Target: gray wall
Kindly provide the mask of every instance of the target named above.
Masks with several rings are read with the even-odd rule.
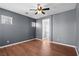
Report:
[[[37,25],[36,28],[36,38],[42,39],[42,20],[40,19],[38,20],[36,20]]]
[[[72,10],[58,14],[53,15],[53,41],[57,41],[58,42],[72,45],[76,45],[76,11],[75,10]]]
[[[51,16],[51,35],[52,33],[51,37],[52,39],[50,40],[58,42],[72,45],[76,45],[76,10],[74,10],[76,9],[64,12],[57,14]],[[38,27],[40,28],[36,28],[36,37],[38,38],[42,38],[42,26]],[[41,20],[37,20],[35,21],[41,25],[42,25],[42,20],[40,19]]]
[[[46,18],[50,18],[51,20],[51,17],[49,16],[45,17],[44,17],[36,20],[36,24],[37,22],[38,26],[36,26],[36,38],[42,39],[42,20]],[[50,23],[52,23],[51,21]],[[51,29],[52,29],[52,28],[51,27]],[[52,33],[51,32],[51,34],[52,34]]]
[[[79,51],[79,4],[77,4],[76,13],[77,25],[77,32],[76,37],[77,35],[76,40],[77,38],[77,46]]]
[[[78,51],[79,49],[79,5],[78,3],[76,9],[64,12],[57,14],[51,16],[51,35],[52,33],[51,37],[53,41],[57,41],[58,42],[67,44],[74,45],[78,47]],[[41,33],[42,29],[42,25],[40,28],[36,28],[36,37],[38,38],[42,38],[42,31]],[[41,25],[42,20],[41,19],[39,20],[35,21]]]
[[[8,24],[1,24],[1,22],[0,23],[0,46],[1,46],[13,43],[25,40],[35,38],[35,27],[34,29],[31,25],[31,22],[35,22],[35,19],[30,18],[16,13],[14,13],[10,11],[5,10],[0,8],[0,18],[2,14],[3,15],[14,17],[13,18],[13,24],[12,25]],[[8,39],[10,42],[11,43],[7,43]],[[1,21],[1,17],[0,20]]]

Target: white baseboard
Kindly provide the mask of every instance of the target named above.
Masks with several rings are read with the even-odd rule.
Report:
[[[74,47],[77,54],[77,56],[79,56],[79,52],[77,47],[76,46]]]
[[[19,42],[10,44],[4,46],[0,46],[0,48],[3,48],[15,45],[20,44],[25,42],[29,42],[30,41],[35,40],[35,38],[33,39],[31,39]]]
[[[71,47],[75,48],[75,50],[77,54],[77,57],[79,55],[78,52],[78,48],[77,47],[73,45],[65,44],[57,42],[50,42],[53,43],[58,44]]]
[[[66,44],[64,43],[54,42],[52,41],[51,43],[59,44],[62,45],[72,47],[76,47],[73,45]]]
[[[50,41],[50,43],[53,43],[61,45],[67,46],[75,48],[75,50],[77,54],[77,57],[79,55],[78,50],[78,48],[76,46],[67,44],[56,42]],[[37,38],[36,38],[36,40],[42,40]]]
[[[41,40],[43,39],[34,38],[37,40]]]
[[[0,46],[0,48],[3,48],[15,45],[20,44],[26,42],[28,42],[34,40],[41,40],[43,39],[33,38],[35,39],[31,39],[19,42],[10,44],[4,46]],[[76,46],[66,44],[55,42],[49,42],[52,43],[63,45],[75,48],[75,50],[77,54],[78,55],[79,55],[78,52],[78,50]]]
[[[77,54],[77,57],[79,55],[78,52],[78,48],[76,46],[67,44],[56,42],[50,42],[53,43],[58,44],[71,47],[75,48],[75,50]]]

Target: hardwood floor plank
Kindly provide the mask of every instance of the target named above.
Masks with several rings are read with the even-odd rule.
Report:
[[[53,43],[49,43],[49,42],[42,40],[44,41],[40,40],[42,41],[38,40],[33,40],[31,41],[19,44],[12,46],[0,49],[0,56],[76,56],[77,55],[75,49],[71,47],[61,45]]]

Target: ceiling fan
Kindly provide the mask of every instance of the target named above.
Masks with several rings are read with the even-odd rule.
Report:
[[[35,11],[35,15],[40,13],[45,14],[45,12],[43,11],[47,10],[51,10],[48,8],[44,8],[39,4],[37,4],[37,8],[35,9],[30,9],[30,11]]]

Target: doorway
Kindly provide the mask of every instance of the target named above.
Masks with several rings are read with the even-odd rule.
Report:
[[[43,19],[42,22],[42,40],[46,40],[51,41],[51,28],[50,30],[51,26],[50,28],[51,24],[50,21],[51,23],[50,19],[51,20],[50,18],[45,18],[47,19]]]

